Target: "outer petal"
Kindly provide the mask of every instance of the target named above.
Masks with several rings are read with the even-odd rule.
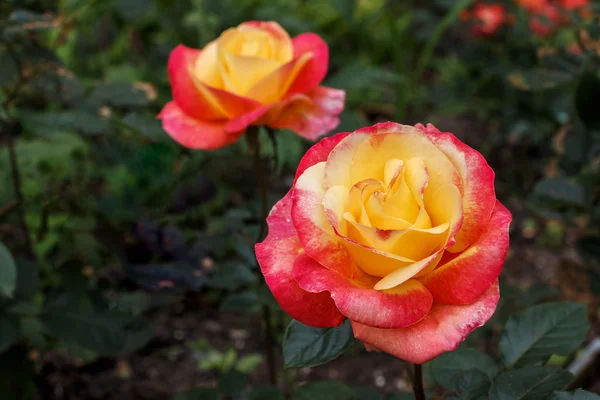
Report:
[[[329,132],[340,124],[339,114],[343,111],[345,98],[345,91],[323,87],[317,87],[305,95],[298,94],[294,96],[287,101],[281,103],[270,112],[266,122],[269,126],[280,129],[289,129],[310,140],[314,140],[323,135]]]
[[[322,202],[324,192],[322,182],[325,162],[320,162],[310,167],[299,177],[294,185],[293,192],[292,219],[304,251],[320,264],[327,268],[337,272],[350,279],[362,278],[365,274],[354,262],[344,243],[336,235],[325,214]]]
[[[352,320],[365,324],[382,328],[393,328],[409,326],[417,322],[426,316],[432,305],[432,296],[417,280],[409,280],[393,289],[380,291],[372,289],[374,283],[378,279],[368,276],[360,280],[351,281],[332,271],[325,268],[304,253],[298,256],[294,264],[293,274],[300,287],[312,293],[318,293],[329,291],[337,307],[344,315]]]
[[[195,64],[201,51],[180,45],[171,52],[168,64],[168,71],[174,99],[185,113],[197,119],[210,120],[229,118],[250,112],[261,105],[253,100],[238,96],[228,92],[210,87],[199,80],[194,74],[194,70],[199,67]]]
[[[436,303],[447,304],[469,304],[483,294],[497,279],[501,271],[509,246],[509,225],[512,218],[511,213],[497,200],[496,206],[485,230],[479,240],[466,250],[447,262],[443,259],[435,270],[419,280],[430,290]]]
[[[298,58],[303,54],[308,53],[312,53],[312,57],[296,77],[296,79],[288,91],[288,96],[299,93],[306,93],[318,86],[322,81],[326,75],[328,68],[329,53],[327,43],[317,35],[313,33],[303,33],[293,38],[292,42],[294,50],[294,59]]]
[[[428,134],[430,138],[449,159],[460,174],[463,186],[463,223],[461,229],[455,238],[456,242],[449,250],[453,252],[460,252],[476,241],[486,229],[486,223],[491,215],[496,203],[494,184],[494,172],[480,153],[458,140],[452,133],[442,132],[429,123],[426,128],[419,123],[416,127]]]
[[[246,93],[246,97],[254,99],[264,104],[273,104],[283,99],[288,90],[294,82],[298,75],[310,60],[312,56],[308,53],[305,53],[275,70],[262,78],[253,85]]]
[[[231,134],[226,133],[224,127],[224,121],[206,121],[195,119],[184,113],[175,101],[171,101],[165,105],[157,118],[162,119],[163,129],[176,141],[183,146],[188,148],[209,150],[221,148],[236,141],[241,136],[243,132],[239,132]]]
[[[473,303],[465,306],[434,305],[426,317],[416,324],[404,328],[392,329],[382,329],[351,321],[355,337],[368,345],[407,361],[420,364],[429,361],[442,353],[454,350],[473,330],[485,324],[494,313],[499,299],[499,291],[497,281],[492,287]]]
[[[321,328],[338,326],[346,319],[338,310],[328,293],[313,294],[302,290],[292,276],[292,268],[296,257],[301,250],[300,244],[291,221],[290,213],[291,209],[291,191],[274,206],[267,220],[269,228],[269,234],[265,240],[255,246],[257,258],[268,286],[283,310],[297,320],[308,325]]]
[[[320,162],[326,161],[330,153],[337,145],[341,141],[351,133],[349,132],[344,132],[321,140],[310,148],[301,159],[295,175],[294,184],[301,175],[310,167]]]

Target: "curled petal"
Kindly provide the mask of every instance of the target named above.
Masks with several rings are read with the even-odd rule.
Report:
[[[497,200],[496,206],[480,239],[463,252],[447,260],[442,259],[437,268],[419,280],[432,292],[436,303],[445,304],[468,304],[472,302],[485,292],[497,279],[503,266],[509,245],[509,226],[512,218],[511,213]]]
[[[350,134],[349,132],[344,132],[321,140],[312,146],[301,159],[295,175],[294,184],[301,175],[310,167],[318,163],[326,161],[332,150],[336,147],[338,143]]]
[[[327,43],[317,35],[313,33],[303,33],[293,38],[292,41],[294,52],[294,59],[300,58],[304,54],[312,54],[311,58],[299,73],[293,84],[289,89],[287,95],[290,96],[299,93],[306,93],[317,87],[322,81],[326,75],[328,68],[329,53]]]
[[[330,292],[331,296],[341,313],[352,320],[365,324],[382,328],[389,328],[402,327],[414,324],[423,318],[431,308],[433,300],[430,293],[417,280],[409,280],[392,289],[379,291],[372,288],[376,279],[368,276],[361,279],[351,281],[337,273],[327,269],[305,254],[300,254],[295,261],[293,269],[293,275],[301,288],[312,293]]]
[[[308,325],[321,328],[337,326],[341,324],[345,318],[338,310],[328,293],[310,293],[302,290],[292,276],[292,270],[295,258],[302,250],[290,217],[291,205],[291,191],[274,206],[267,220],[269,228],[269,234],[263,242],[256,245],[256,255],[267,284],[282,309],[296,320]]]
[[[456,243],[448,250],[452,252],[458,252],[462,251],[477,240],[486,229],[486,223],[491,215],[496,203],[494,184],[494,172],[480,153],[458,140],[453,134],[446,132],[441,132],[430,123],[425,127],[418,123],[417,128],[428,134],[430,138],[448,158],[459,173],[463,188],[463,221],[462,228],[455,237]]]
[[[201,81],[196,69],[206,67],[198,64],[198,58],[201,54],[201,50],[193,49],[179,44],[171,53],[168,64],[168,71],[174,99],[182,110],[193,118],[205,120],[215,120],[233,117],[247,113],[259,107],[261,103],[212,87]]]
[[[350,278],[362,277],[364,273],[354,263],[343,242],[337,237],[328,221],[321,203],[324,195],[322,183],[324,162],[320,162],[306,169],[296,182],[293,191],[292,219],[304,251],[323,266]]]
[[[221,148],[234,142],[239,139],[243,132],[229,133],[225,133],[225,121],[205,121],[195,119],[183,112],[176,102],[172,101],[165,105],[157,118],[162,120],[163,129],[176,141],[183,146],[192,149],[202,149],[209,150]]]
[[[289,129],[310,140],[314,140],[334,129],[338,126],[340,122],[339,115],[344,108],[345,92],[341,90],[323,87],[317,87],[308,93],[292,96],[289,100],[276,104],[266,118],[265,123],[273,128],[284,129]]]
[[[250,88],[246,94],[247,97],[254,99],[264,104],[272,104],[277,102],[283,98],[287,92],[289,87],[292,85],[300,72],[309,61],[312,56],[309,54],[303,54],[299,57],[276,69],[258,81]]]
[[[456,349],[461,342],[475,329],[485,324],[494,313],[499,299],[499,290],[496,282],[472,304],[460,306],[454,305],[434,305],[426,316],[416,324],[404,328],[390,329],[381,329],[352,320],[352,326],[355,337],[370,346],[393,355],[401,359],[414,363],[421,364],[431,360],[441,354]],[[374,309],[375,314],[378,309]]]

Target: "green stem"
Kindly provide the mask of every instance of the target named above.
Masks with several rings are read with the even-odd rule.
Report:
[[[426,400],[423,384],[423,380],[422,365],[420,364],[414,364],[414,375],[412,381],[413,392],[416,400]]]
[[[246,133],[246,137],[249,149],[254,159],[254,165],[256,174],[259,181],[260,207],[260,223],[256,242],[260,242],[264,239],[267,229],[266,219],[268,214],[268,205],[267,178],[260,152],[259,127],[251,126]],[[276,387],[278,382],[277,373],[277,368],[274,347],[273,331],[271,321],[271,310],[269,304],[262,304],[262,317],[265,330],[265,350],[269,372],[270,383]]]
[[[428,67],[434,51],[440,40],[445,32],[459,17],[461,12],[471,4],[473,0],[458,0],[437,26],[424,48],[417,62],[412,81],[413,84],[418,84],[421,77],[426,68]]]

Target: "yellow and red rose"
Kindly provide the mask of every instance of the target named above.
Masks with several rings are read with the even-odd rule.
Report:
[[[485,323],[493,314],[499,298],[497,279],[503,266],[509,243],[508,231],[512,214],[495,198],[494,173],[480,153],[467,146],[450,133],[441,132],[431,125],[406,126],[393,123],[383,123],[351,133],[343,133],[321,140],[309,150],[300,162],[292,188],[273,208],[268,219],[269,233],[265,241],[256,245],[256,254],[267,283],[281,307],[295,319],[315,327],[333,327],[350,318],[355,336],[369,346],[415,363],[423,363],[444,352],[452,350],[474,329]]]
[[[335,128],[339,123],[338,115],[343,111],[345,95],[343,91],[319,86],[327,73],[329,52],[327,44],[316,34],[306,33],[290,38],[287,32],[276,22],[250,21],[222,33],[220,37],[200,50],[180,45],[172,51],[167,65],[174,100],[165,105],[158,118],[162,119],[163,127],[171,137],[185,147],[205,149],[216,149],[236,141],[250,125],[265,125],[275,128],[290,129],[302,136],[313,140]]]

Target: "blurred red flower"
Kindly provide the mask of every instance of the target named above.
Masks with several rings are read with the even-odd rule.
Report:
[[[473,33],[480,36],[489,36],[494,34],[502,25],[506,20],[506,12],[504,6],[500,4],[486,4],[480,3],[475,6],[470,14],[470,18],[476,21],[476,25],[472,29]]]

